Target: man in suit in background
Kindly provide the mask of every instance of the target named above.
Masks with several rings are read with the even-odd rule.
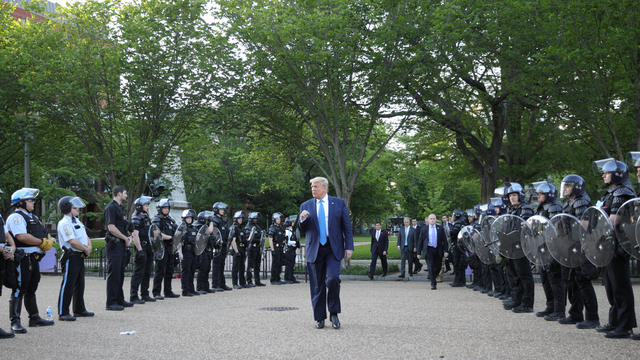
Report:
[[[405,260],[408,264],[409,274],[411,276],[413,273],[413,250],[415,247],[415,235],[416,231],[410,224],[410,219],[406,216],[403,221],[404,226],[400,228],[398,235],[397,247],[400,251],[401,255],[401,273],[398,277],[402,279],[405,278]]]
[[[414,241],[413,256],[414,270],[414,274],[417,274],[421,270],[423,266],[420,260],[419,252],[420,248],[419,239],[422,226],[418,224],[417,218],[412,218],[411,223],[412,221],[412,227],[415,232]]]
[[[442,257],[448,257],[446,250],[448,246],[445,233],[442,226],[436,224],[436,214],[430,214],[426,221],[426,225],[421,230],[419,243],[422,245],[422,251],[426,261],[431,282],[431,290],[436,290],[437,276],[440,272],[442,264]]]
[[[341,308],[339,295],[340,289],[340,262],[343,257],[347,261],[351,258],[354,247],[350,217],[344,200],[327,195],[328,187],[327,178],[317,177],[310,180],[313,198],[303,203],[300,208],[299,222],[299,230],[306,238],[306,251],[307,271],[309,278],[312,306],[317,329],[322,329],[326,318],[327,306],[330,313],[330,320],[334,329],[340,329],[340,323],[337,314],[341,312]]]
[[[382,265],[383,277],[387,275],[387,261],[388,239],[388,235],[387,231],[381,229],[381,224],[378,220],[375,225],[375,229],[371,231],[371,260],[369,273],[368,275],[369,279],[373,280],[374,275],[377,262],[377,258],[380,257]]]

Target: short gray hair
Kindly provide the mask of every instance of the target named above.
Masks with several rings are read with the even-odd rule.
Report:
[[[403,220],[404,221],[410,221],[412,220],[408,217],[404,217]]]
[[[320,182],[326,190],[327,188],[328,190],[328,181],[326,178],[322,177],[316,177],[314,178],[313,178],[309,181],[311,185],[312,184],[318,182]]]

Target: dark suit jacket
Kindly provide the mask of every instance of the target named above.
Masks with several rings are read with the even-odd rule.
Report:
[[[380,229],[380,235],[377,241],[375,235],[377,230],[373,229],[371,231],[371,253],[372,255],[377,252],[381,253],[384,251],[388,251],[388,232],[384,229]]]
[[[436,254],[441,257],[443,256],[446,249],[448,249],[448,244],[444,230],[441,225],[436,225],[437,243]],[[426,225],[421,228],[419,239],[420,246],[419,250],[426,258],[426,252],[428,247],[429,239],[429,227],[430,226]]]
[[[348,211],[344,200],[336,197],[328,196],[329,221],[327,225],[329,232],[329,242],[333,253],[337,260],[341,260],[344,256],[344,250],[354,250],[352,227]],[[316,206],[316,199],[313,198],[304,202],[300,207],[300,212],[307,210],[310,214],[305,220],[300,222],[299,227],[301,234],[306,237],[306,261],[311,263],[315,262],[320,244],[319,239],[319,231]]]
[[[407,248],[408,248],[412,251],[415,246],[416,248],[416,230],[411,227],[410,225],[407,241]],[[404,250],[405,246],[404,247],[405,239],[405,228],[406,227],[402,226],[399,231],[398,236],[397,246],[402,250]]]

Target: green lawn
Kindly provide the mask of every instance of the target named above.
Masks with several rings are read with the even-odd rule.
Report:
[[[370,236],[366,235],[362,235],[354,237],[354,242],[367,242],[367,245],[354,246],[354,252],[352,258],[358,260],[371,259],[371,255]],[[401,259],[401,255],[396,245],[397,240],[395,236],[391,236],[389,240],[389,246],[387,256],[388,259]]]

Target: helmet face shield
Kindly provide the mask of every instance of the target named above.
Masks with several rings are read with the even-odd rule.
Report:
[[[561,199],[568,198],[572,195],[573,190],[575,186],[575,183],[571,181],[563,181],[562,183],[561,181],[560,192],[560,197]]]
[[[11,199],[11,204],[14,205],[18,203],[23,200],[27,200],[34,199],[39,195],[39,189],[31,188],[21,188],[12,194]]]
[[[170,207],[171,207],[171,204],[169,199],[167,198],[163,198],[158,201],[157,208]]]
[[[72,207],[75,208],[79,208],[77,209],[83,208],[86,206],[82,200],[78,197],[73,197],[70,201]]]
[[[640,151],[637,151],[633,152],[628,152],[626,161],[631,167],[635,167],[636,168],[640,167]]]

